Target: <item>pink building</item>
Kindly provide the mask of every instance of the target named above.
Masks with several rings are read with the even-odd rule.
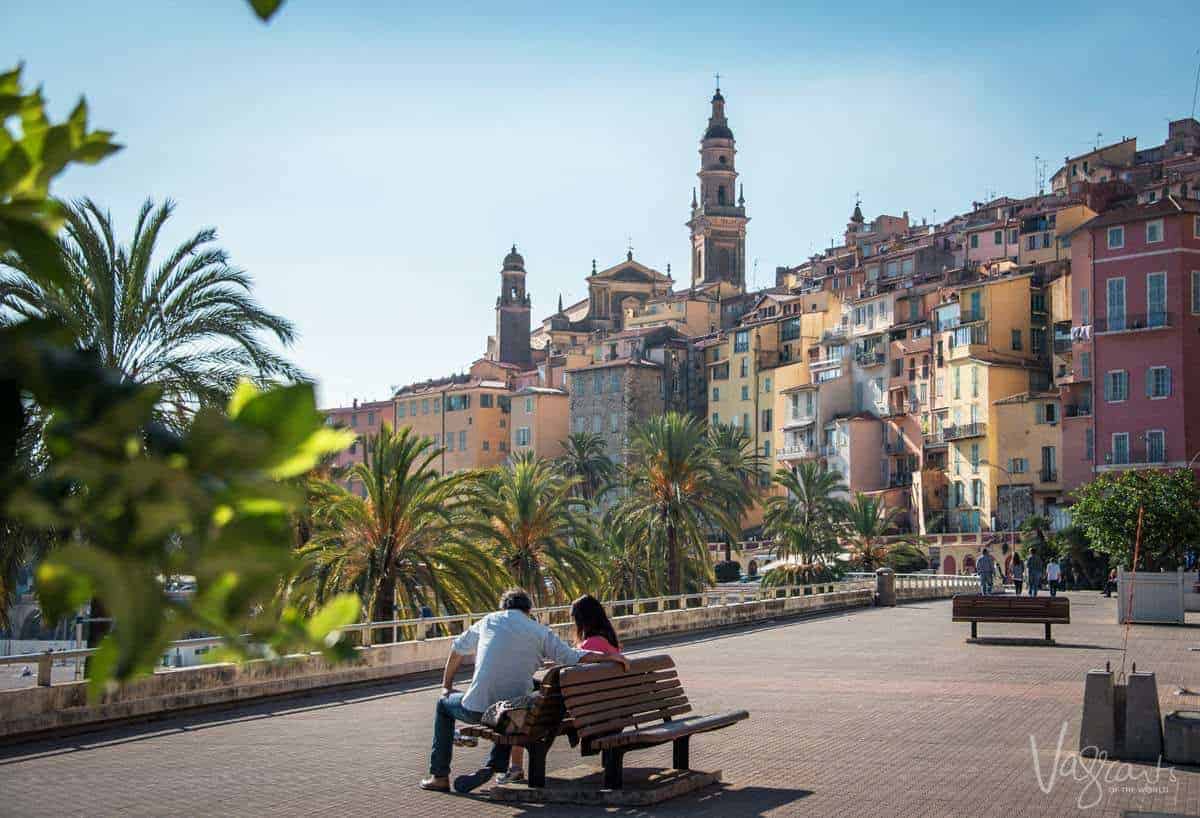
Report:
[[[1081,286],[1090,288],[1092,323],[1094,438],[1091,446],[1095,471],[1155,466],[1185,467],[1200,448],[1200,378],[1194,377],[1200,366],[1200,201],[1168,198],[1153,203],[1117,208],[1092,220],[1071,241],[1090,241],[1090,276],[1082,269],[1074,286],[1078,300]],[[1086,307],[1076,314],[1087,316]]]
[[[350,407],[338,407],[321,410],[325,416],[327,424],[352,430],[358,437],[351,447],[338,453],[333,464],[335,469],[345,469],[363,460],[364,439],[378,434],[385,422],[394,428],[396,423],[394,402],[390,400],[367,402],[359,402],[356,398]]]

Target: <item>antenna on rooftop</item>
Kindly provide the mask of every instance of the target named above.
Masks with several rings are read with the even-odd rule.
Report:
[[[1102,136],[1103,136],[1101,131],[1097,131],[1095,139],[1095,148],[1099,150],[1102,140]]]
[[[1197,49],[1196,53],[1198,57],[1197,64],[1196,78],[1194,85],[1193,99],[1191,111],[1191,117],[1194,119],[1196,115],[1197,101],[1198,94],[1200,94],[1200,49]]]
[[[1045,183],[1047,168],[1047,161],[1036,154],[1034,158],[1035,170],[1035,188],[1038,195],[1044,194]]]

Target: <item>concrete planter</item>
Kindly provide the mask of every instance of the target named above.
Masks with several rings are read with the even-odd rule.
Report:
[[[1118,606],[1117,623],[1183,623],[1185,618],[1185,590],[1190,591],[1191,587],[1187,580],[1192,576],[1181,569],[1174,572],[1155,573],[1143,572],[1128,572],[1118,568]],[[1130,610],[1130,597],[1132,593],[1132,607]]]

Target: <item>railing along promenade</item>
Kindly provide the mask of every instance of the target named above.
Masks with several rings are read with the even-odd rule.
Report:
[[[748,587],[742,583],[727,589],[717,586],[698,593],[608,601],[604,603],[613,618],[636,616],[643,614],[704,608],[801,596],[821,595],[841,591],[874,590],[875,574],[849,573],[843,581],[800,585]],[[353,634],[352,643],[357,647],[379,646],[460,634],[489,612],[474,612],[462,614],[356,623],[341,628],[340,633]],[[36,685],[49,686],[51,664],[83,660],[95,652],[96,648],[76,648],[0,656],[0,665],[37,665]],[[975,586],[974,578],[949,575],[915,574],[896,574],[896,590],[943,589],[957,590]],[[546,626],[570,624],[570,604],[535,608],[531,615]],[[223,637],[200,637],[169,642],[165,655],[177,650],[192,650],[223,645]],[[186,668],[164,666],[155,672],[173,671]],[[188,667],[200,667],[203,662]]]
[[[52,665],[61,660],[78,662],[94,651],[88,648],[0,657],[0,665],[37,664],[38,671],[30,686],[0,690],[0,743],[40,734],[54,734],[136,719],[157,718],[187,708],[226,706],[274,696],[293,695],[349,684],[386,683],[439,669],[446,661],[454,637],[487,613],[357,623],[341,629],[356,643],[356,659],[335,664],[319,654],[302,654],[238,663],[197,664],[185,667],[162,667],[89,699],[85,680],[51,681]],[[873,575],[851,577],[839,582],[770,587],[750,584],[719,586],[693,594],[606,601],[623,641],[668,637],[718,628],[742,627],[772,620],[871,606],[876,588]],[[923,574],[896,576],[898,600],[944,598],[975,587],[974,578]],[[569,605],[538,608],[532,614],[567,639],[573,638]],[[173,641],[166,652],[199,650],[222,643],[218,637]]]

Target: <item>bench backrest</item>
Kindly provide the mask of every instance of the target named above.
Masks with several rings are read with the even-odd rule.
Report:
[[[541,697],[540,701],[531,709],[527,717],[523,733],[536,737],[559,727],[565,716],[564,703],[559,682],[559,677],[563,667],[557,666],[536,671],[533,678]]]
[[[957,618],[972,618],[982,620],[992,619],[1001,620],[1017,620],[1070,622],[1070,600],[1066,597],[1038,597],[995,595],[958,595],[953,598],[952,617]]]
[[[658,655],[632,660],[629,672],[609,663],[594,663],[564,668],[558,676],[567,716],[581,739],[620,732],[627,727],[667,721],[691,710],[670,656]]]

